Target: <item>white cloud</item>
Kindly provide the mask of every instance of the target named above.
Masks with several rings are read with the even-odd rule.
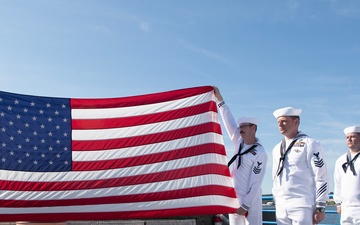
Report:
[[[287,3],[289,9],[293,11],[297,10],[298,9],[300,5],[297,0],[289,0]]]
[[[147,32],[149,32],[151,27],[150,24],[150,23],[142,21],[139,21],[139,26],[140,30]]]
[[[100,25],[90,25],[86,26],[87,29],[97,31],[104,33],[106,33],[110,32],[110,29],[108,27]]]
[[[216,53],[209,51],[209,50],[194,46],[182,40],[179,40],[182,46],[189,50],[198,54],[200,54],[209,58],[211,58],[217,61],[227,64],[231,64],[231,62],[226,58],[217,53]]]

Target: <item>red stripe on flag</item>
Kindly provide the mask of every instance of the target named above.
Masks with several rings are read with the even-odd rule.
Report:
[[[157,201],[161,201],[177,199],[193,197],[212,195],[219,195],[234,198],[236,198],[236,195],[231,187],[216,185],[208,185],[204,186],[198,187],[179,189],[181,190],[162,191],[151,193],[136,194],[123,196],[113,196],[97,198],[88,198],[48,200],[0,200],[0,205],[3,207],[21,208],[22,207],[52,207],[56,206],[83,205],[113,204],[133,203],[144,202]]]
[[[73,162],[72,167],[74,171],[89,171],[110,169],[131,167],[136,166],[164,162],[184,158],[205,154],[214,153],[226,155],[225,150],[223,145],[210,143],[206,144],[183,148],[165,152],[160,152],[155,150],[151,151],[156,153],[120,159],[105,160],[89,161],[81,161]]]
[[[220,124],[212,122],[202,124],[170,131],[163,132],[152,134],[143,135],[134,137],[121,138],[108,140],[87,140],[83,141],[79,140],[72,140],[72,151],[82,151],[101,150],[122,148],[126,148],[131,147],[151,144],[184,138],[187,137],[201,134],[211,132],[221,134],[221,129]]]
[[[172,110],[165,112],[143,115],[129,117],[117,118],[93,119],[72,119],[72,129],[78,130],[95,129],[101,129],[123,127],[127,127],[154,123],[172,120],[186,117],[203,113],[210,111],[217,112],[217,107],[215,102],[208,102],[198,105],[175,110]]]
[[[202,94],[209,92],[213,90],[213,86],[201,86],[203,87],[198,87],[182,89],[170,91],[144,95],[133,96],[118,98],[108,98],[90,99],[86,99],[74,98],[70,99],[70,104],[72,109],[80,109],[103,108],[112,108],[134,106],[143,105],[169,101],[169,99],[173,100],[182,99],[184,98]]]
[[[84,220],[85,217],[87,221],[88,220],[104,220],[104,218],[108,218],[105,220],[116,220],[123,219],[121,220],[138,219],[161,218],[166,218],[186,216],[212,215],[217,214],[226,214],[230,212],[235,212],[236,210],[235,208],[218,205],[211,206],[204,206],[192,207],[180,208],[161,210],[150,210],[134,211],[112,212],[103,212],[95,213],[97,212],[69,213],[58,213],[36,214],[1,214],[0,221],[6,222],[9,221],[22,221],[51,222],[80,220]]]
[[[0,185],[3,191],[9,190],[10,191],[55,191],[78,190],[83,190],[105,188],[126,186],[133,185],[139,185],[148,183],[159,182],[170,180],[182,179],[184,178],[198,176],[210,174],[216,174],[226,176],[230,176],[229,170],[227,166],[218,164],[205,164],[191,167],[172,170],[148,174],[144,174],[130,177],[106,178],[95,180],[60,181],[58,182],[37,182],[15,181],[0,181]]]

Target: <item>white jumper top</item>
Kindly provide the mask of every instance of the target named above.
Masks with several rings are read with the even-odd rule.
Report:
[[[267,159],[267,155],[264,149],[257,138],[257,146],[253,150],[248,153],[241,156],[241,164],[239,168],[237,168],[239,159],[239,157],[234,161],[230,167],[233,179],[235,189],[241,206],[246,209],[251,208],[254,199],[261,198],[262,194],[261,186],[263,181],[266,170]],[[219,108],[225,127],[230,138],[234,145],[235,149],[234,155],[238,153],[240,146],[243,142],[238,125],[235,120],[228,106],[225,104]],[[244,146],[240,152],[244,152],[253,145],[242,145]]]
[[[310,205],[320,207],[320,206],[325,207],[328,197],[329,187],[328,183],[329,179],[328,172],[325,162],[322,147],[318,141],[300,132],[297,136],[300,136],[286,155],[284,160],[284,168],[278,176],[278,170],[281,153],[281,142],[276,145],[273,150],[273,170],[272,168],[273,185],[272,192],[276,203],[279,204],[294,205],[299,206]],[[286,141],[286,148],[287,148],[296,137],[294,139]]]
[[[355,176],[349,167],[344,171],[342,165],[347,162],[347,152],[337,159],[335,164],[334,175],[334,200],[336,204],[340,204],[350,206],[360,206],[360,155],[354,162]],[[352,157],[356,156],[352,153]]]

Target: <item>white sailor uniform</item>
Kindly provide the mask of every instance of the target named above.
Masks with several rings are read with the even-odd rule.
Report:
[[[285,141],[285,139],[274,147],[273,152],[273,167],[272,171],[273,181],[273,186],[272,191],[276,206],[277,225],[293,224],[306,225],[312,224],[315,207],[324,207],[328,198],[328,173],[326,165],[324,161],[323,150],[319,142],[312,138],[300,132],[297,137],[291,140]],[[282,147],[282,142],[286,142],[286,146]],[[287,154],[283,153],[289,148]],[[289,149],[290,143],[294,144]]]
[[[236,160],[230,166],[235,189],[240,206],[248,211],[247,217],[241,216],[237,214],[229,214],[230,225],[262,225],[262,193],[261,186],[265,173],[267,161],[267,155],[264,149],[261,145],[258,139],[257,140],[256,146],[249,152],[236,158]],[[240,135],[239,128],[228,106],[224,103],[220,105],[219,110],[226,129],[235,147],[235,154],[238,154],[239,147],[243,147],[240,152],[243,153],[254,145],[245,145]],[[239,160],[242,161],[239,167]]]
[[[341,205],[341,219],[340,221],[342,225],[350,225],[360,224],[360,156],[356,157],[357,154],[351,154],[349,152],[344,154],[338,158],[335,164],[334,177],[334,200],[337,205]],[[352,163],[353,167],[348,163],[352,160],[355,160]]]

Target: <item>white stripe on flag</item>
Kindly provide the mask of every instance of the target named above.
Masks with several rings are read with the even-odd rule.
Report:
[[[145,115],[173,110],[184,108],[190,106],[192,106],[211,101],[212,97],[211,91],[208,93],[182,99],[152,104],[136,106],[128,107],[117,108],[93,109],[72,109],[71,111],[72,119],[90,119],[113,118],[118,118],[136,116],[141,115]]]
[[[16,181],[39,182],[57,182],[93,180],[117,178],[118,176],[124,177],[149,174],[156,173],[163,171],[170,171],[170,170],[186,168],[199,165],[212,164],[218,164],[223,165],[227,163],[227,157],[217,154],[206,154],[204,155],[196,156],[192,156],[190,161],[189,158],[180,159],[164,162],[138,166],[123,168],[107,170],[93,171],[79,171],[81,172],[74,171],[70,173],[66,172],[49,172],[45,173],[39,172],[31,172],[32,176],[29,176],[29,172],[15,171],[17,172],[3,170],[0,174],[0,180],[8,180],[9,177],[13,178],[16,177]],[[0,192],[0,200],[2,195],[8,192]]]
[[[144,125],[120,128],[97,129],[95,130],[72,130],[72,140],[78,140],[82,141],[91,140],[105,140],[121,138],[125,138],[146,135],[159,133],[194,126],[202,124],[209,122],[213,122],[215,117],[217,117],[217,113],[213,112],[209,112],[198,115],[162,122]]]
[[[108,150],[104,151],[99,150],[97,151],[72,151],[72,157],[74,161],[91,161],[102,160],[117,159],[133,157],[141,155],[146,155],[154,153],[160,153],[178,149],[190,147],[204,144],[209,143],[214,143],[222,145],[224,144],[224,142],[221,134],[211,133],[204,133],[206,134],[197,135],[179,139],[153,144],[125,148]]]
[[[119,187],[84,190],[51,191],[33,192],[35,191],[8,191],[5,199],[20,200],[28,200],[29,198],[33,200],[62,200],[71,199],[90,198],[120,196],[124,196],[138,194],[156,193],[157,192],[172,191],[190,188],[194,187],[198,187],[210,185],[219,185],[227,187],[233,187],[232,180],[228,177],[220,175],[212,175],[208,175],[198,176],[174,180],[169,181],[155,182],[146,184],[123,186]],[[0,195],[0,199],[2,199],[1,194]]]

